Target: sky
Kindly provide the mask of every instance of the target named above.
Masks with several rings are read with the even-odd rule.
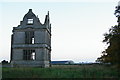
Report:
[[[103,34],[107,32],[111,26],[117,25],[117,19],[114,14],[115,8],[116,5],[117,7],[118,0],[69,0],[20,0],[1,0],[0,5],[0,43],[1,41],[0,48],[0,61],[5,60],[10,60],[11,37],[13,27],[17,27],[20,23],[22,20],[24,16],[28,11],[30,9],[32,9],[35,14],[38,15],[39,18],[42,24],[43,22],[44,24],[45,16],[49,10],[50,14],[50,21],[52,25],[52,40],[51,45],[52,43],[52,49],[51,56],[52,60],[72,60],[75,62],[94,62],[99,56],[100,58],[101,53],[106,47],[106,46],[102,41],[104,38]]]

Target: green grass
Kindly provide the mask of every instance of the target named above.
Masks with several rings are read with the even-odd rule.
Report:
[[[98,65],[61,65],[57,66],[59,65],[55,65],[50,68],[4,68],[2,69],[3,75],[2,73],[3,78],[118,78],[118,73],[117,69],[113,68],[113,67]]]

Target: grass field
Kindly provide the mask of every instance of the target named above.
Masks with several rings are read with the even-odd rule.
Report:
[[[116,68],[108,66],[98,65],[52,65],[52,67],[50,68],[3,68],[2,71],[2,77],[5,78],[118,78],[118,75],[119,73]]]

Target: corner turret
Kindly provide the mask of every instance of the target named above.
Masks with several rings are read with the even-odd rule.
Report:
[[[51,26],[50,22],[49,11],[48,12],[45,18],[44,24],[51,32]]]

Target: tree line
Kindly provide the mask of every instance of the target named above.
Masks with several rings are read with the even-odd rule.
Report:
[[[120,5],[116,6],[115,15],[118,19],[117,23],[118,21],[118,24],[114,26],[112,26],[109,30],[109,32],[104,34],[103,44],[104,43],[106,43],[108,45],[107,49],[105,49],[102,53],[102,54],[98,59],[97,57],[97,62],[105,63],[109,63],[113,65],[117,65],[120,69],[120,6],[118,6]]]

